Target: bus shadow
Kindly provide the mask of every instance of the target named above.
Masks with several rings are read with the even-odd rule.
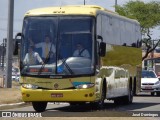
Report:
[[[54,108],[47,109],[47,111],[54,110],[60,111],[63,112],[88,112],[103,111],[122,111],[126,112],[131,111],[136,111],[138,109],[142,109],[147,108],[153,106],[159,105],[160,103],[151,103],[147,102],[149,103],[138,102],[134,102],[134,103],[127,105],[117,105],[113,103],[106,103],[104,104],[104,108],[102,109],[97,109],[90,104],[89,103],[84,105],[79,105],[69,106],[71,105],[66,106],[62,106]],[[149,109],[148,110],[149,112]]]
[[[53,108],[47,109],[48,110],[56,110],[66,112],[87,112],[98,111],[105,110],[109,110],[113,109],[113,110],[117,108],[115,107],[120,107],[112,103],[105,103],[104,108],[102,109],[98,109],[94,106],[92,106],[92,105],[88,103],[88,104],[83,105],[79,105],[69,106],[71,105],[66,106]]]
[[[160,97],[160,96],[155,95],[151,96],[153,95],[143,94],[139,94],[135,96],[138,97]]]
[[[140,111],[138,110],[146,111],[150,111],[149,107],[153,106],[160,105],[160,103],[151,103],[147,102],[147,103],[140,102],[137,102],[133,103],[129,105],[121,106],[122,107],[117,110],[126,111]],[[156,109],[153,111],[158,111]],[[147,108],[147,109],[146,110],[146,108]]]
[[[81,105],[73,105],[69,106],[71,105],[65,106],[64,106],[53,108],[47,109],[48,111],[52,110],[56,110],[66,112],[86,112],[97,111],[98,110],[99,112],[99,109],[95,109],[97,108],[92,105],[88,103],[85,104]],[[105,103],[104,108],[100,110],[106,110],[111,108],[115,108],[117,106],[115,104],[111,103]]]

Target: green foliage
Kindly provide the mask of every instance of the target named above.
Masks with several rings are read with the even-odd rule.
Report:
[[[116,12],[117,12],[121,15],[125,16],[132,19],[136,19],[140,22],[142,29],[142,31],[143,33],[147,33],[147,31],[149,28],[153,28],[159,25],[160,25],[160,2],[155,1],[147,2],[149,3],[145,3],[142,1],[138,0],[136,1],[130,1],[125,4],[122,6],[116,6]]]

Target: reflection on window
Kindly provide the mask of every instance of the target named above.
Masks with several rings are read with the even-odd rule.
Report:
[[[156,76],[154,72],[152,71],[142,71],[142,78],[156,78]]]
[[[24,37],[22,41],[22,46],[21,46],[23,51],[21,51],[21,62],[24,69],[23,72],[28,72],[28,74],[41,74],[39,75],[46,74],[44,75],[49,74],[74,75],[89,74],[93,73],[93,62],[92,58],[93,40],[93,18],[91,17],[82,17],[76,16],[78,17],[72,17],[65,16],[61,17],[31,17],[25,18],[24,22],[24,26],[23,33]],[[35,63],[28,65],[24,64],[23,60],[24,60],[29,48],[32,44],[34,46],[34,50],[37,54],[36,53],[36,58],[39,58],[39,59],[35,61],[34,60]],[[82,44],[83,48],[79,53],[79,56],[74,56],[74,51],[76,51],[78,47],[78,44]],[[49,47],[45,47],[46,37],[46,35],[49,36],[50,42],[52,44],[47,46]],[[45,51],[49,51],[49,53],[44,55]],[[43,65],[39,63],[42,63],[40,59],[40,58],[42,59],[43,63]],[[30,71],[35,71],[31,73]],[[47,48],[48,50],[45,49]],[[47,69],[48,71],[45,70]],[[37,63],[38,60],[38,64]]]

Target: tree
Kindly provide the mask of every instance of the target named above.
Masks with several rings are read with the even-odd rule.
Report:
[[[153,40],[151,36],[151,29],[152,29],[160,25],[160,2],[154,1],[150,1],[152,2],[145,3],[142,1],[136,0],[138,1],[130,1],[125,4],[121,6],[116,6],[116,13],[117,11],[120,15],[125,16],[132,19],[136,19],[140,22],[142,35],[144,36],[144,39],[142,41],[146,46],[146,53],[144,57],[143,55],[142,61],[147,57],[149,53],[153,51],[159,43],[160,41],[160,40],[153,46],[149,43],[153,43],[151,41]]]

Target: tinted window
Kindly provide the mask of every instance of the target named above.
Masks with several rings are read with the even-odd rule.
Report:
[[[152,71],[142,71],[142,78],[156,78],[156,76],[154,72]]]

